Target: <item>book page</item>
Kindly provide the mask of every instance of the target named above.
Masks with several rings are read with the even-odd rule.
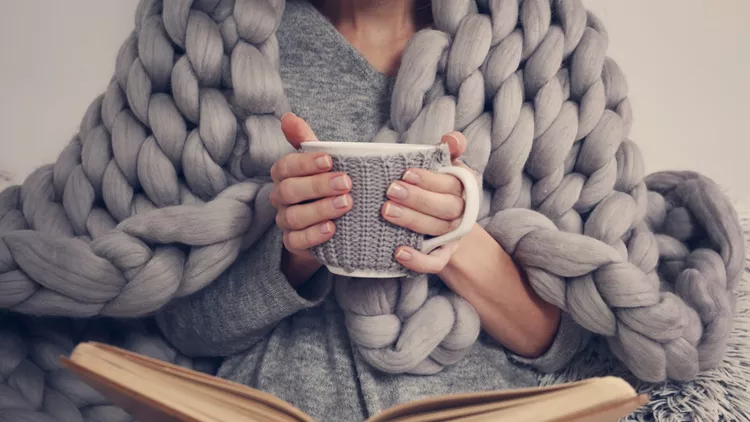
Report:
[[[520,398],[538,395],[553,391],[571,388],[580,384],[592,382],[596,379],[587,379],[587,380],[544,387],[534,387],[495,391],[464,393],[431,397],[408,403],[399,404],[369,419],[368,422],[382,422],[419,414],[434,413],[443,410],[447,410],[503,401],[508,401]]]
[[[269,421],[296,421],[313,422],[309,416],[285,402],[269,394],[244,386],[164,362],[104,345],[83,344],[75,349],[68,362],[63,361],[64,365],[89,381],[95,383],[97,388],[106,388],[110,394],[116,394],[118,400],[122,400],[124,395],[144,406],[163,408],[180,406],[174,411],[184,416],[188,414],[196,421],[256,420]],[[228,410],[239,413],[228,416],[223,410]]]
[[[181,420],[205,422],[215,422],[248,417],[245,412],[235,410],[210,395],[201,396],[199,400],[183,385],[154,377],[141,367],[129,368],[130,363],[122,360],[116,363],[108,362],[106,358],[93,354],[86,354],[86,368],[80,367],[74,369],[88,368],[98,374],[106,374],[106,378],[101,376],[94,380],[86,374],[85,379],[123,409],[138,417],[139,420],[145,419],[144,412],[149,418],[163,414],[167,414],[176,420]]]
[[[402,414],[386,421],[413,422],[433,422],[452,421],[471,416],[483,415],[512,407],[543,403],[546,399],[546,394],[535,394],[528,396],[499,401],[468,403],[454,407],[437,409],[428,411],[418,412],[408,415]],[[551,391],[568,391],[564,388]]]
[[[211,422],[241,420],[279,422],[315,422],[312,418],[290,404],[272,395],[252,388],[107,345],[96,343],[82,343],[74,350],[70,360],[63,359],[63,365],[78,374],[122,408],[138,410],[139,420]],[[466,422],[489,421],[569,422],[583,420],[591,415],[618,414],[618,418],[628,414],[647,401],[636,393],[628,383],[617,377],[604,377],[551,386],[438,396],[395,406],[369,419],[368,422],[400,421],[405,422],[429,422],[462,420]],[[590,422],[601,421],[605,419],[585,419]]]
[[[622,388],[625,382],[617,378],[609,377],[599,379],[595,382],[582,385],[570,389],[554,391],[542,396],[533,402],[497,410],[482,414],[455,419],[461,422],[485,422],[489,421],[506,422],[577,422],[585,417],[598,422],[616,422],[640,406],[640,397]],[[605,419],[603,412],[607,411],[612,418],[612,408],[618,409],[621,413],[616,415],[615,419]],[[628,403],[630,407],[622,407],[622,403]]]
[[[433,397],[395,406],[369,419],[368,422],[404,421],[413,422],[428,422],[448,420],[455,418],[470,416],[512,407],[531,406],[546,401],[551,394],[568,395],[574,390],[579,390],[588,386],[593,389],[606,389],[613,392],[617,397],[628,398],[635,397],[636,393],[629,384],[619,378],[611,377],[593,378],[580,381],[544,387],[536,387],[498,391],[470,393]]]

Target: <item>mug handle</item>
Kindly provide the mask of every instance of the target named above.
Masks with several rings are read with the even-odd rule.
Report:
[[[470,232],[477,219],[479,210],[479,190],[477,180],[472,172],[464,168],[456,166],[445,166],[437,169],[436,172],[450,174],[459,179],[463,186],[464,190],[464,212],[459,225],[456,229],[443,235],[425,240],[422,247],[422,252],[428,254],[440,246],[463,237]]]

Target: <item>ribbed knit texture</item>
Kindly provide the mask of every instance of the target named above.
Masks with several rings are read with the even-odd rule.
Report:
[[[332,171],[346,173],[352,179],[352,209],[343,216],[335,220],[336,232],[330,240],[313,249],[314,254],[322,263],[342,268],[350,272],[356,270],[368,270],[384,272],[399,272],[409,275],[415,275],[395,260],[394,255],[397,248],[403,245],[421,249],[425,236],[391,223],[384,219],[381,214],[382,206],[387,200],[386,191],[392,182],[401,178],[408,168],[421,168],[432,170],[450,164],[450,154],[446,148],[436,148],[430,151],[366,157],[332,154],[333,166]]]

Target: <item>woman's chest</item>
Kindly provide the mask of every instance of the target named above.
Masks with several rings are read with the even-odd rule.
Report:
[[[300,37],[298,33],[289,34],[286,30],[280,38],[279,71],[287,98],[293,112],[308,122],[320,140],[329,141],[369,141],[387,121],[389,117],[391,91],[393,80],[375,71],[349,46],[325,36],[312,34],[310,38]]]
[[[339,74],[331,71],[320,73],[319,69],[295,65],[286,65],[281,74],[286,94],[293,112],[307,121],[320,140],[331,141],[365,142],[370,140],[387,121],[389,115],[390,91],[387,86],[376,86],[372,83],[364,81],[358,82],[344,74]]]

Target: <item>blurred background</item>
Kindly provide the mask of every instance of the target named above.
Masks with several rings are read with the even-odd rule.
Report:
[[[741,199],[750,198],[750,169],[744,166],[750,154],[750,141],[746,124],[750,119],[750,16],[750,0],[584,0],[585,5],[603,21],[609,34],[609,56],[617,61],[626,75],[635,118],[631,136],[642,148],[648,172],[666,169],[689,169],[701,172],[718,182],[733,196]],[[35,167],[52,162],[74,134],[89,103],[104,91],[113,73],[117,51],[133,27],[136,0],[0,0],[0,125],[3,129],[0,139],[0,188],[3,176],[19,184]]]

